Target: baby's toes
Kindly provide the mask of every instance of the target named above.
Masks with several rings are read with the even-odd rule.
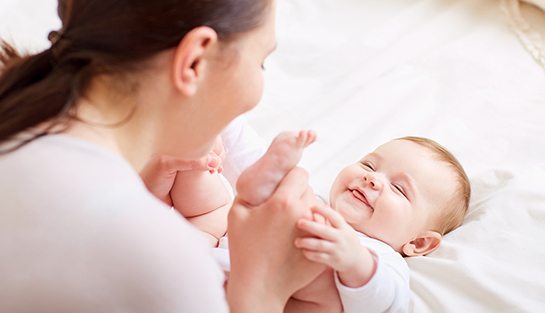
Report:
[[[316,141],[317,135],[315,131],[311,130],[303,130],[299,132],[298,140],[302,147],[306,147]]]

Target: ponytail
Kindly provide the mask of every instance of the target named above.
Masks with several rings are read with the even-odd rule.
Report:
[[[77,94],[80,89],[78,85],[77,72],[74,66],[55,67],[56,61],[52,48],[32,56],[21,57],[11,46],[4,42],[0,48],[0,61],[1,65],[0,84],[0,142],[5,142],[17,134],[34,126],[47,122],[50,122],[31,138],[19,143],[8,149],[0,149],[0,154],[4,154],[14,150],[37,138],[47,134],[50,129],[63,121],[74,104]]]

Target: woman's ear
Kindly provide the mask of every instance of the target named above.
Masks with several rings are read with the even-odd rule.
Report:
[[[178,45],[175,51],[173,66],[173,76],[175,87],[184,95],[189,97],[195,94],[197,90],[202,77],[207,68],[206,60],[204,57],[218,41],[217,33],[211,28],[206,26],[201,26],[193,29],[186,34]]]
[[[438,232],[432,231],[425,231],[417,236],[416,238],[403,245],[402,250],[405,255],[410,257],[417,256],[425,255],[433,251],[438,248],[441,241],[442,237]]]

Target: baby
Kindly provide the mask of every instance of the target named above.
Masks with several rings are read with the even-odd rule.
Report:
[[[384,144],[358,162],[343,169],[334,181],[330,193],[331,207],[316,207],[313,221],[304,219],[298,221],[297,226],[315,237],[297,238],[295,243],[309,260],[328,265],[328,269],[313,282],[293,295],[285,308],[286,312],[358,312],[365,308],[366,312],[402,312],[407,310],[409,299],[409,269],[403,257],[420,256],[431,252],[439,246],[442,236],[460,225],[467,210],[470,196],[469,182],[463,169],[454,156],[432,140],[416,137],[404,137]],[[317,135],[311,131],[303,131],[298,133],[286,132],[279,135],[263,157],[241,174],[237,184],[237,190],[240,197],[251,204],[257,205],[265,201],[272,193],[285,174],[298,163],[304,148],[314,141]],[[226,217],[230,203],[230,197],[224,204],[211,206],[212,210],[200,206],[202,213],[188,218],[198,227],[211,236],[212,245],[217,244],[218,238],[227,232]],[[181,202],[178,178],[171,194],[174,203]],[[204,173],[192,173],[193,177],[211,178],[216,174]],[[195,224],[195,218],[208,221]],[[222,222],[221,227],[214,228],[216,222]],[[197,204],[197,193],[192,193]]]
[[[410,296],[408,267],[403,257],[422,256],[435,250],[440,244],[442,236],[461,225],[469,204],[470,183],[461,165],[452,154],[434,141],[418,137],[405,137],[385,143],[356,163],[344,168],[337,176],[330,190],[330,208],[316,208],[315,213],[325,218],[327,223],[300,219],[297,226],[316,237],[297,238],[295,245],[303,250],[304,255],[310,260],[328,265],[328,269],[311,284],[292,296],[286,308],[285,312],[360,312],[364,307],[366,312],[403,312],[407,310]]]
[[[212,247],[217,247],[219,240],[227,233],[227,217],[232,201],[232,197],[221,178],[218,172],[198,171],[177,172],[176,180],[170,194],[174,209],[184,216],[191,223],[203,232],[208,239]],[[238,195],[248,203],[252,205],[258,205],[266,201],[274,191],[281,180],[300,160],[304,148],[316,140],[315,132],[306,130],[299,132],[283,132],[275,138],[264,155],[256,162],[242,173],[238,179],[237,186]],[[218,155],[222,155],[221,137],[218,137],[213,152]]]

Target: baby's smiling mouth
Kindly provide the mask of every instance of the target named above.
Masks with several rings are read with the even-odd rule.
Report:
[[[368,202],[364,193],[361,191],[357,189],[349,189],[349,190],[353,195],[355,198],[362,202],[367,206],[373,211],[374,211],[374,209]]]

